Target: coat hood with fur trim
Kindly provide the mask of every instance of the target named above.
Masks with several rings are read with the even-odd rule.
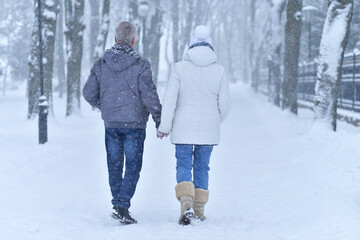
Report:
[[[188,50],[184,56],[183,60],[184,59],[186,61],[190,61],[199,66],[202,67],[208,66],[212,64],[217,62],[217,57],[216,55],[209,47],[205,46],[199,46]]]

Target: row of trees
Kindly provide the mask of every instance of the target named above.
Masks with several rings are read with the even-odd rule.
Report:
[[[44,44],[43,48],[44,54],[44,64],[45,94],[48,100],[50,109],[53,109],[53,89],[58,90],[61,98],[65,92],[67,98],[66,111],[66,115],[70,115],[77,112],[80,108],[82,64],[83,60],[84,40],[84,33],[86,28],[85,3],[88,3],[90,7],[89,37],[89,51],[87,55],[91,60],[85,62],[89,65],[103,54],[107,42],[111,18],[110,13],[110,0],[103,0],[100,5],[98,0],[42,0],[42,16],[44,24],[43,28]],[[153,9],[148,16],[138,16],[138,8],[141,1],[124,1],[114,2],[114,5],[122,5],[126,2],[129,7],[128,15],[121,20],[127,19],[134,22],[139,26],[139,31],[143,26],[143,41],[147,44],[143,44],[142,52],[145,57],[149,58],[154,68],[154,79],[157,80],[159,64],[160,40],[162,33],[161,25],[163,12],[160,4],[160,0],[153,0],[147,4],[152,4]],[[29,62],[28,99],[28,118],[32,118],[38,110],[39,88],[39,69],[37,9],[37,1],[34,1],[34,6],[33,10],[35,14],[31,40],[31,47]],[[58,80],[58,85],[54,89],[53,82],[54,74]],[[139,44],[135,47],[139,49]],[[139,42],[140,37],[136,38]]]
[[[134,22],[138,27],[136,49],[152,62],[155,83],[166,79],[165,71],[170,69],[173,63],[180,60],[189,43],[192,29],[199,24],[208,25],[211,29],[214,47],[220,62],[226,67],[228,78],[232,81],[241,81],[248,82],[256,92],[260,83],[260,69],[268,68],[271,76],[268,83],[269,99],[277,105],[296,113],[297,109],[296,94],[296,78],[298,62],[312,61],[319,56],[324,26],[327,18],[331,4],[353,4],[343,0],[332,1],[322,0],[179,0],[166,1],[162,0],[119,0],[115,1],[105,0],[42,0],[44,25],[43,35],[45,42],[44,48],[45,78],[45,92],[52,110],[53,91],[57,92],[60,97],[67,96],[67,116],[77,112],[80,106],[80,88],[86,77],[94,59],[102,55],[105,49],[113,44],[114,33],[108,29],[114,29],[120,21],[127,20]],[[8,66],[3,75],[15,80],[28,79],[28,96],[29,100],[28,117],[32,118],[37,111],[37,103],[39,95],[38,56],[37,42],[36,1],[10,1],[0,0],[4,7],[0,16],[0,38],[9,36],[8,44],[0,45],[1,65]],[[354,0],[354,13],[349,33],[346,37],[348,51],[352,51],[358,44],[360,37],[360,0]],[[21,44],[23,51],[16,51]],[[30,55],[28,65],[25,59]]]
[[[319,65],[316,84],[315,111],[315,119],[330,123],[333,130],[336,130],[337,102],[343,57],[347,47],[347,43],[351,43],[348,47],[351,51],[360,43],[359,25],[360,21],[359,16],[355,17],[351,28],[354,5],[354,0],[305,1],[307,0],[269,0],[263,3],[271,9],[267,16],[266,20],[256,19],[257,24],[262,25],[263,29],[259,37],[255,42],[259,42],[258,53],[251,53],[253,47],[250,47],[250,65],[252,70],[251,79],[251,85],[256,92],[260,81],[258,65],[267,65],[269,72],[268,90],[269,100],[275,104],[296,114],[298,110],[297,101],[297,82],[298,66],[301,61],[313,61],[318,57]],[[250,12],[250,29],[254,29],[252,25],[253,18]],[[360,6],[360,1],[355,0],[355,5]],[[256,5],[256,0],[249,6]],[[266,52],[263,46],[264,41],[266,45]]]
[[[67,100],[66,109],[66,115],[70,115],[76,112],[80,109],[81,85],[81,70],[83,51],[84,31],[86,27],[84,22],[85,4],[85,0],[42,0],[42,11],[44,44],[43,45],[44,59],[45,95],[48,100],[50,109],[53,109],[53,70],[55,69],[58,80],[58,90],[61,98],[66,91]],[[32,33],[29,63],[28,98],[28,118],[32,118],[38,110],[39,88],[39,65],[38,30],[37,17],[38,11],[37,0],[34,3],[34,11],[35,15]],[[104,50],[109,27],[109,18],[110,0],[104,0],[102,6],[103,10],[100,25],[100,30],[95,29],[97,21],[92,21],[92,30],[96,32],[96,37],[92,38],[93,48],[93,53],[94,58],[98,58]],[[93,4],[98,1],[90,1]],[[57,63],[54,67],[54,59]],[[94,12],[99,9],[93,10]]]
[[[20,83],[24,81],[28,78],[28,68],[27,61],[29,54],[29,48],[31,40],[29,36],[31,35],[31,21],[33,13],[27,10],[32,8],[32,2],[26,1],[2,1],[0,11],[0,77],[3,83],[0,87],[2,91],[1,95],[6,95],[7,88],[15,88]]]
[[[67,98],[66,114],[70,115],[79,110],[80,106],[81,75],[85,76],[93,61],[102,55],[106,46],[110,47],[113,40],[108,38],[109,28],[113,29],[120,21],[127,20],[137,24],[138,30],[135,48],[140,51],[141,55],[151,61],[154,77],[154,82],[158,83],[160,64],[160,58],[163,50],[164,63],[170,68],[172,63],[180,60],[190,40],[191,32],[194,27],[199,24],[210,24],[215,30],[213,34],[217,36],[219,49],[221,44],[227,41],[221,36],[226,30],[233,40],[236,34],[232,34],[237,29],[228,29],[236,26],[231,22],[237,11],[231,11],[232,15],[223,21],[221,17],[234,6],[240,9],[234,0],[229,1],[230,5],[226,6],[222,1],[200,0],[177,0],[171,1],[151,0],[147,1],[133,0],[122,0],[110,2],[110,0],[42,0],[43,7],[42,14],[44,21],[44,62],[45,94],[48,100],[50,109],[53,109],[53,90],[58,91],[61,98],[65,93]],[[37,10],[37,4],[34,0],[33,14],[34,13],[30,51],[28,89],[28,118],[32,118],[38,112],[39,86],[39,68]],[[229,60],[233,57],[232,49],[228,48]],[[53,79],[57,79],[57,85],[53,85]],[[84,35],[89,36],[88,41],[84,40]],[[166,36],[165,41],[161,42],[163,38],[165,32]],[[85,10],[88,3],[88,12]],[[163,47],[161,47],[161,43],[165,43]],[[235,64],[231,62],[231,67]]]

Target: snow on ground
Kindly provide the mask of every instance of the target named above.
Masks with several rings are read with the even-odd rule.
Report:
[[[300,116],[296,117],[269,104],[263,96],[253,94],[245,85],[232,85],[233,107],[230,117],[223,125],[221,145],[215,148],[211,161],[210,182],[210,201],[206,207],[207,221],[186,227],[178,225],[179,204],[175,198],[175,169],[174,148],[168,140],[156,140],[153,124],[149,124],[142,174],[132,204],[131,211],[139,223],[131,226],[121,226],[109,216],[111,209],[104,145],[104,129],[98,113],[93,111],[83,102],[83,115],[67,118],[63,117],[65,108],[63,100],[56,99],[56,118],[51,117],[49,123],[49,143],[43,146],[37,145],[37,120],[26,121],[26,101],[23,92],[10,92],[0,103],[0,239],[9,240],[56,240],[85,239],[89,240],[126,239],[220,239],[273,240],[360,240],[360,129],[340,122],[338,133],[332,133],[312,123],[312,111],[300,110]]]

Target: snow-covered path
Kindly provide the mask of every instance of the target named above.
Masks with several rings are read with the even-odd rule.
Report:
[[[179,204],[175,198],[175,169],[174,148],[167,139],[161,141],[155,138],[155,130],[149,125],[142,173],[131,209],[134,217],[140,222],[136,225],[122,226],[109,217],[111,209],[104,145],[104,130],[99,115],[83,103],[83,115],[65,119],[62,112],[56,112],[57,118],[49,121],[49,143],[44,146],[37,145],[37,121],[25,120],[26,99],[14,93],[0,102],[0,198],[0,239],[52,240],[107,239],[194,239],[318,240],[325,239],[360,240],[360,130],[341,123],[337,133],[332,133],[312,124],[312,113],[307,111],[301,111],[297,118],[267,103],[265,97],[251,93],[246,85],[233,85],[232,89],[233,107],[230,117],[223,126],[221,145],[215,148],[212,158],[210,176],[210,200],[206,208],[207,221],[188,227],[179,226],[176,222],[179,214]]]

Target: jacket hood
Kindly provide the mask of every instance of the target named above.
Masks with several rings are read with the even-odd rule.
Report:
[[[209,47],[205,46],[200,46],[189,49],[185,54],[183,59],[186,61],[190,61],[199,66],[204,67],[212,64],[216,62],[217,62],[217,57],[216,55]]]
[[[135,63],[140,59],[140,57],[136,52],[135,50],[128,46],[118,44],[114,44],[116,45],[110,49],[106,50],[103,57],[106,63],[111,70],[116,71],[122,71],[128,68]]]

